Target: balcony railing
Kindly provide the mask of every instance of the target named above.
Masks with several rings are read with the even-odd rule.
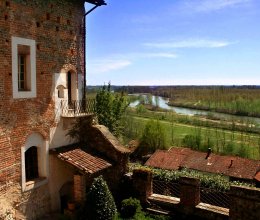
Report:
[[[61,111],[61,116],[66,117],[78,117],[85,116],[89,115],[94,114],[95,110],[95,99],[89,99],[85,100],[65,100],[61,100],[61,105],[60,103]]]

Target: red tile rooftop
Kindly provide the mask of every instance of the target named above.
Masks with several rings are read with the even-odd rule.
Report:
[[[59,158],[64,161],[75,167],[85,173],[89,174],[93,174],[110,167],[113,165],[109,163],[109,162],[101,158],[86,152],[79,148],[75,148],[77,149],[71,149],[64,152],[62,152],[58,153],[58,158]]]
[[[256,179],[259,183],[260,181],[260,169],[255,176],[255,181]]]
[[[154,167],[159,168],[171,170],[177,170],[182,168],[186,168],[200,171],[205,172],[221,174],[228,176],[237,178],[253,180],[260,169],[260,161],[247,159],[234,156],[223,156],[212,153],[206,159],[207,153],[203,152],[195,151],[188,148],[180,148],[174,147],[167,151],[163,150],[157,150],[150,158],[145,164],[145,165]],[[259,176],[258,181],[260,181],[260,173]]]

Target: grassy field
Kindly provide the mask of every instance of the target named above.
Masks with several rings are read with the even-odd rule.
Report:
[[[200,134],[201,140],[201,145],[198,150],[206,151],[208,147],[212,148],[213,152],[223,154],[239,155],[247,158],[254,159],[260,159],[260,137],[259,135],[242,132],[237,132],[214,128],[202,127],[177,123],[173,123],[165,120],[160,120],[161,125],[162,125],[165,132],[166,138],[166,144],[168,148],[175,146],[183,146],[183,140],[186,135]],[[135,116],[130,116],[127,120],[127,126],[125,129],[125,141],[135,138],[140,138],[144,129],[145,125],[149,119],[141,117]]]

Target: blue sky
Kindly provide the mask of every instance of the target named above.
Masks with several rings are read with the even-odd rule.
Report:
[[[110,81],[114,85],[246,85],[260,85],[260,0],[106,0],[107,6],[100,7],[87,16],[87,85],[102,85]],[[88,4],[86,10],[93,6]]]

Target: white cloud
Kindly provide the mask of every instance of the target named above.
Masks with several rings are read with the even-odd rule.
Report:
[[[93,61],[89,63],[89,68],[91,72],[96,73],[102,73],[119,70],[120,69],[122,69],[132,64],[131,61],[127,60],[115,59],[102,59],[94,61]]]
[[[155,57],[162,58],[177,58],[178,56],[177,54],[173,53],[163,53],[160,52],[156,53],[148,53],[140,54],[140,56],[144,57],[148,57],[153,58],[153,57],[157,58]]]
[[[165,42],[153,43],[144,43],[144,45],[148,47],[159,48],[200,48],[216,48],[225,47],[231,44],[235,44],[234,43],[226,41],[211,40],[197,39],[190,39],[192,40],[174,41]]]
[[[186,4],[190,10],[191,9],[200,12],[209,12],[219,10],[226,8],[238,7],[239,6],[244,6],[252,1],[250,0],[200,0],[198,1],[190,0],[186,2]]]

